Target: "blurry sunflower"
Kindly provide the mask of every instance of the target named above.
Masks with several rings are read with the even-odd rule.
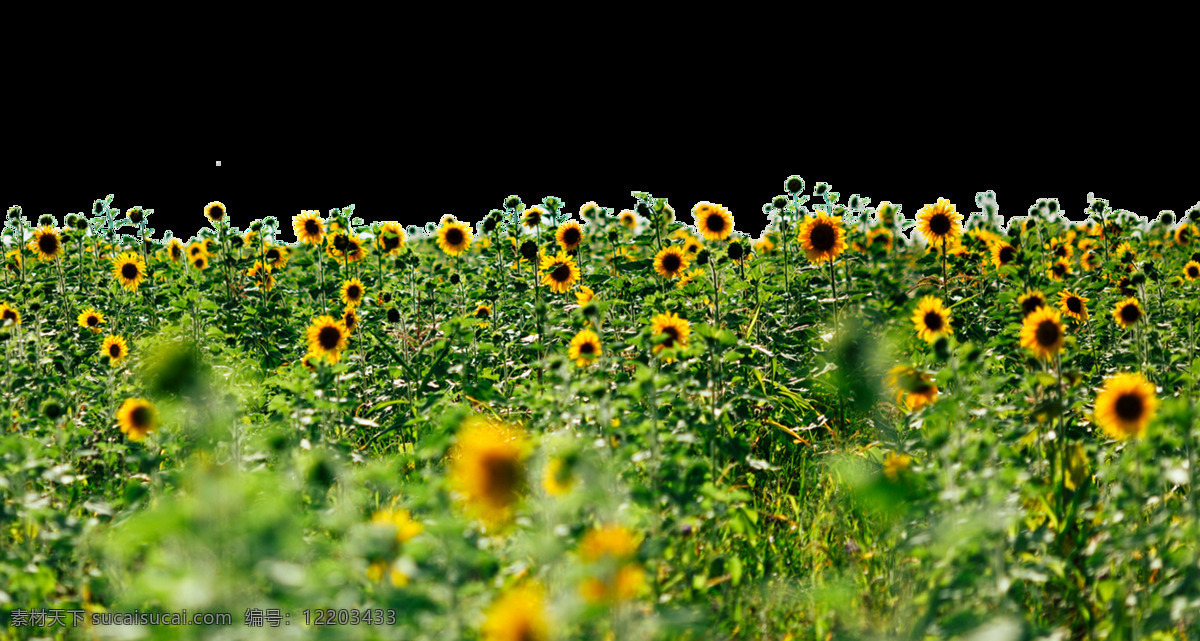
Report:
[[[1113,315],[1118,325],[1125,329],[1139,322],[1144,314],[1137,298],[1131,297],[1117,303],[1114,307],[1113,311]]]
[[[926,296],[920,300],[912,318],[915,327],[919,337],[929,343],[934,343],[940,336],[947,336],[953,333],[949,311],[940,299],[933,296]]]
[[[753,243],[754,251],[760,254],[769,254],[774,250],[776,245],[772,240],[769,235],[765,235]],[[697,245],[697,251],[699,248]]]
[[[992,263],[998,268],[1011,264],[1017,259],[1017,250],[1010,244],[1006,242],[996,242],[991,245],[991,255]]]
[[[572,251],[579,247],[583,239],[583,231],[577,221],[569,220],[562,223],[558,228],[556,232],[556,239],[561,248],[565,251]]]
[[[168,243],[166,248],[169,259],[174,263],[178,263],[183,259],[186,254],[186,250],[181,242],[178,238],[172,237]]]
[[[109,359],[110,365],[115,366],[128,355],[128,348],[127,343],[124,337],[117,335],[109,335],[104,338],[101,348],[101,353]]]
[[[548,641],[551,637],[546,611],[545,598],[541,589],[535,585],[527,585],[510,589],[489,608],[481,631],[483,641]]]
[[[729,237],[734,228],[734,222],[729,210],[720,205],[705,201],[696,204],[692,211],[697,228],[706,240],[721,241]]]
[[[219,202],[215,201],[208,204],[204,207],[204,216],[214,224],[219,223],[225,219],[227,213],[224,205]]]
[[[320,244],[324,238],[325,232],[324,223],[317,210],[305,210],[292,219],[293,228],[297,241],[312,245]]]
[[[1114,438],[1122,440],[1140,437],[1144,434],[1159,405],[1155,386],[1138,373],[1120,373],[1106,379],[1104,387],[1095,398],[1094,418],[1104,432]]]
[[[577,333],[570,343],[568,353],[569,358],[575,361],[577,366],[584,367],[594,362],[602,353],[599,337],[594,331],[586,329]]]
[[[561,496],[567,494],[574,487],[576,480],[569,465],[561,458],[555,457],[548,460],[543,476],[542,485],[548,495],[555,496]]]
[[[1049,360],[1061,350],[1065,340],[1065,333],[1059,311],[1048,307],[1042,307],[1025,317],[1020,334],[1020,345],[1031,350],[1037,358]]]
[[[341,321],[348,333],[352,333],[356,328],[359,321],[357,313],[353,306],[346,306],[344,310]]]
[[[696,279],[704,276],[704,271],[700,267],[692,270],[684,272],[677,285],[681,290]]]
[[[22,261],[21,256],[21,252],[15,249],[7,252],[5,256],[5,264],[9,271],[16,273],[20,270]]]
[[[218,241],[213,238],[207,238],[203,240],[206,253],[212,253],[217,249],[218,245]]]
[[[1046,296],[1039,290],[1028,290],[1018,298],[1018,303],[1022,309],[1022,314],[1026,316],[1046,305]]]
[[[412,519],[410,513],[406,510],[381,509],[372,515],[371,522],[376,527],[395,529],[396,543],[403,545],[424,531],[424,526],[419,522]]]
[[[21,323],[21,317],[19,312],[13,307],[5,303],[0,303],[0,327],[11,322],[13,326],[19,326]]]
[[[1060,301],[1059,308],[1069,316],[1079,321],[1087,321],[1089,317],[1086,305],[1089,299],[1068,291],[1059,292]]]
[[[1133,263],[1137,257],[1137,253],[1128,242],[1123,242],[1116,248],[1115,255],[1121,263]]]
[[[884,457],[882,463],[882,469],[884,476],[893,482],[898,481],[901,475],[905,473],[911,465],[912,457],[902,453],[888,452]]]
[[[522,221],[524,227],[528,229],[533,229],[541,225],[542,218],[548,214],[541,206],[535,205],[525,210],[523,214]]]
[[[631,210],[627,209],[620,212],[619,219],[620,224],[628,229],[634,229],[637,225],[637,215]]]
[[[482,320],[486,320],[490,318],[492,314],[492,307],[484,303],[479,303],[473,315],[474,317]]]
[[[881,226],[870,229],[866,236],[866,246],[868,250],[875,250],[883,252],[890,252],[893,246],[894,239],[890,229]]]
[[[346,241],[345,248],[342,254],[345,258],[347,262],[356,262],[364,258],[367,254],[366,246],[361,240],[352,236],[347,236]]]
[[[667,246],[658,252],[654,259],[654,267],[656,272],[662,277],[668,279],[677,278],[687,267],[690,259],[678,246]]]
[[[1174,233],[1174,240],[1177,245],[1190,245],[1197,235],[1196,226],[1190,223],[1186,223],[1178,226]]]
[[[594,291],[589,287],[583,284],[575,294],[577,304],[581,307],[585,306],[594,299]]]
[[[549,256],[543,257],[540,266],[540,270],[545,273],[542,283],[548,286],[556,293],[566,293],[570,288],[580,277],[580,271],[572,258],[561,251],[555,256]]]
[[[191,242],[187,248],[187,253],[190,258],[193,258],[200,255],[206,254],[208,250],[205,244],[200,242]]]
[[[356,277],[342,283],[341,290],[341,300],[348,306],[355,307],[361,304],[365,296],[365,289],[363,283]]]
[[[206,269],[209,263],[208,256],[206,253],[202,253],[193,257],[190,261],[190,265],[196,269],[202,271]]]
[[[690,256],[698,254],[702,247],[701,240],[689,234],[686,234],[682,246],[684,252]]]
[[[1061,259],[1070,261],[1073,256],[1074,250],[1070,242],[1056,237],[1049,240],[1051,241],[1042,248],[1045,249],[1056,259]]]
[[[127,398],[117,410],[116,416],[120,431],[133,441],[141,441],[152,431],[157,427],[158,416],[155,407],[147,400],[139,398]]]
[[[846,250],[845,231],[842,226],[842,217],[838,216],[834,217],[827,216],[824,212],[818,212],[816,217],[809,216],[800,226],[798,239],[810,261],[816,263],[834,260]]]
[[[469,248],[472,241],[472,234],[469,227],[465,224],[457,221],[446,221],[437,229],[437,244],[442,251],[451,256],[457,256],[463,253]]]
[[[48,261],[57,259],[61,255],[63,251],[62,241],[57,229],[51,226],[44,225],[37,228],[33,234],[33,240],[31,244],[36,256],[41,260]]]
[[[309,353],[315,357],[324,358],[331,363],[335,363],[340,359],[341,351],[347,347],[349,332],[343,323],[329,315],[325,315],[314,319],[306,331],[306,336]]]
[[[1194,281],[1200,278],[1200,262],[1191,259],[1184,267],[1183,272],[1184,277],[1189,281]]]
[[[1057,281],[1062,279],[1071,273],[1071,264],[1067,259],[1061,258],[1055,261],[1047,272],[1047,275],[1053,280]]]
[[[527,454],[527,439],[517,428],[489,419],[474,416],[467,419],[459,430],[456,444],[450,454],[450,484],[469,512],[487,522],[496,523],[507,521],[520,497],[526,482],[525,461]]]
[[[585,534],[579,545],[579,553],[581,558],[588,562],[595,562],[607,559],[613,559],[623,561],[633,557],[640,545],[637,537],[629,529],[617,524],[612,524],[594,527]]]
[[[272,244],[268,244],[264,253],[264,258],[268,263],[272,269],[281,269],[285,267],[290,257],[289,249],[285,246],[281,246]]]
[[[1100,266],[1100,256],[1095,250],[1088,250],[1082,253],[1080,260],[1080,264],[1083,270],[1088,272],[1093,271]]]
[[[79,326],[90,330],[95,333],[99,333],[101,330],[100,325],[106,322],[104,316],[99,312],[91,308],[87,308],[80,313],[77,318],[77,322]]]
[[[136,292],[145,275],[145,265],[141,257],[132,252],[125,252],[118,255],[113,261],[113,274],[126,290]]]
[[[610,604],[635,598],[646,589],[645,571],[639,563],[627,563],[619,566],[614,573],[605,572],[599,577],[594,576],[586,578],[579,588],[585,600],[593,604]]]
[[[380,250],[385,255],[398,255],[407,242],[407,233],[397,222],[386,222],[380,228],[377,238],[377,243]]]
[[[654,346],[653,353],[657,354],[666,349],[679,348],[687,348],[691,330],[690,323],[673,312],[669,314],[661,313],[652,318],[651,331],[651,336],[667,335],[666,339]]]
[[[962,235],[962,215],[956,212],[956,206],[944,198],[939,198],[935,204],[925,206],[917,212],[918,229],[928,243],[932,245],[946,245],[950,244]]]
[[[887,384],[895,391],[897,404],[903,404],[909,411],[916,411],[925,406],[934,402],[938,395],[938,388],[932,381],[929,375],[904,365],[899,365],[889,370],[887,377]]]

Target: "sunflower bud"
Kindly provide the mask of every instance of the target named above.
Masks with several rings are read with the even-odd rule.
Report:
[[[538,248],[536,242],[532,240],[525,240],[520,247],[520,255],[526,260],[532,261],[536,259],[538,254]]]
[[[696,260],[697,264],[701,266],[707,265],[710,258],[710,254],[709,250],[705,249],[698,253]]]
[[[38,219],[38,226],[54,226],[55,221],[52,215],[48,214],[41,214]]]
[[[461,280],[460,275],[455,273],[450,276],[450,283],[453,285],[458,285]]]
[[[140,224],[144,218],[144,214],[143,210],[139,207],[134,207],[127,212],[129,218],[132,223],[136,224]]]
[[[1159,221],[1162,225],[1167,226],[1174,224],[1175,220],[1175,215],[1173,211],[1165,210],[1159,213]]]
[[[799,175],[792,175],[787,178],[784,183],[785,189],[789,194],[797,194],[803,191],[805,187],[805,182]]]
[[[826,194],[829,190],[830,186],[826,183],[822,182],[818,182],[815,186],[813,191],[814,195],[818,196],[822,196]]]
[[[503,206],[508,209],[517,209],[522,203],[521,199],[516,195],[509,195],[503,202]]]
[[[638,202],[635,208],[635,213],[644,218],[650,218],[652,214],[650,207],[644,202]]]
[[[387,310],[387,317],[388,321],[392,323],[396,323],[400,321],[400,314],[397,308],[392,307]]]
[[[740,242],[735,242],[730,244],[727,251],[729,258],[736,260],[740,260],[745,254],[744,248]]]
[[[780,195],[773,198],[771,203],[771,207],[775,209],[784,209],[790,202],[788,197],[784,195]]]
[[[1133,274],[1130,280],[1135,285],[1141,285],[1145,283],[1146,279],[1146,275],[1140,272]]]
[[[941,336],[934,342],[934,352],[938,359],[945,360],[950,357],[950,345],[949,340],[946,336]]]
[[[51,397],[45,400],[41,406],[41,413],[48,419],[54,420],[60,417],[63,413],[64,409],[59,399]]]
[[[1194,207],[1188,210],[1187,215],[1190,222],[1195,223],[1200,223],[1200,207]]]
[[[75,221],[74,227],[79,230],[88,230],[88,221],[82,216],[78,216]]]
[[[381,295],[381,299],[384,304],[391,303],[393,297],[390,292],[385,292]]]

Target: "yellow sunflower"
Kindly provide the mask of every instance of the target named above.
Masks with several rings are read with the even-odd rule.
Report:
[[[594,331],[586,329],[577,333],[570,343],[568,354],[569,358],[575,361],[577,366],[584,367],[595,361],[602,353],[599,337]]]
[[[540,225],[543,217],[547,215],[547,211],[540,206],[536,205],[525,210],[522,221],[524,226],[529,229],[534,229]]]
[[[1018,303],[1022,309],[1022,314],[1026,316],[1043,307],[1046,305],[1046,296],[1039,290],[1028,290],[1018,298]]]
[[[215,201],[207,204],[204,208],[204,215],[213,223],[220,223],[226,218],[227,212],[225,206],[219,202]]]
[[[1200,278],[1200,262],[1192,260],[1185,265],[1183,269],[1183,276],[1189,281],[1194,281]]]
[[[1113,315],[1118,325],[1125,329],[1139,322],[1142,318],[1144,314],[1138,300],[1134,297],[1130,297],[1117,303],[1114,307],[1113,311]]]
[[[347,347],[349,331],[340,320],[335,320],[332,316],[324,315],[313,320],[306,332],[309,353],[314,357],[327,359],[329,363],[336,363],[340,358],[341,352]]]
[[[190,259],[191,258],[202,255],[209,253],[205,243],[197,242],[191,242],[187,248],[187,253]]]
[[[125,252],[118,255],[113,261],[113,274],[126,290],[136,292],[145,275],[145,264],[140,256],[132,252]]]
[[[500,523],[508,520],[524,488],[526,481],[525,460],[527,456],[527,442],[525,436],[515,427],[480,417],[469,417],[459,430],[457,442],[450,455],[449,477],[451,486],[471,514],[491,523]]]
[[[179,263],[186,256],[186,250],[182,243],[178,238],[172,237],[166,247],[166,253],[172,263]]]
[[[729,237],[734,228],[733,218],[728,209],[720,205],[705,201],[696,204],[692,211],[697,228],[706,240],[721,241]]]
[[[109,359],[110,365],[115,366],[128,355],[128,346],[125,338],[118,335],[109,335],[104,338],[101,348],[101,353]]]
[[[356,309],[352,306],[345,306],[341,320],[347,331],[347,333],[352,333],[357,327],[359,321]]]
[[[1061,316],[1059,311],[1049,307],[1042,307],[1025,317],[1020,334],[1020,346],[1030,349],[1038,359],[1050,359],[1060,351],[1065,341],[1065,331],[1061,321]]]
[[[1073,258],[1074,250],[1069,241],[1063,239],[1057,238],[1051,238],[1049,244],[1044,245],[1043,249],[1047,250],[1056,260],[1061,259],[1069,261]]]
[[[385,255],[398,255],[407,242],[407,233],[397,222],[386,222],[380,228],[377,238],[377,244],[380,250]]]
[[[618,524],[611,524],[592,528],[584,536],[579,545],[579,555],[584,561],[593,563],[606,559],[613,559],[619,561],[628,560],[635,555],[639,546],[638,537],[627,528]]]
[[[574,487],[576,480],[569,465],[563,459],[555,457],[548,461],[543,475],[542,484],[548,495],[555,496],[561,496],[567,494]]]
[[[410,513],[406,510],[383,509],[374,513],[370,522],[377,527],[394,529],[396,542],[403,545],[424,531],[424,525],[412,519]]]
[[[1053,280],[1057,281],[1062,279],[1071,273],[1071,264],[1066,258],[1060,258],[1055,261],[1047,272],[1047,275]]]
[[[209,263],[208,255],[205,253],[199,253],[190,260],[190,265],[196,269],[202,271],[208,267]]]
[[[886,478],[893,482],[898,481],[901,475],[907,471],[911,464],[912,460],[912,456],[902,453],[888,452],[884,457],[882,464],[882,470]]]
[[[1017,258],[1017,250],[1009,243],[1000,241],[992,243],[991,248],[991,258],[993,265],[999,268],[1013,263]]]
[[[1186,223],[1178,226],[1174,233],[1174,240],[1177,245],[1190,245],[1197,236],[1196,226],[1190,223]]]
[[[556,239],[561,248],[565,251],[571,251],[576,249],[583,242],[583,231],[579,224],[573,220],[567,220],[560,225],[556,232]]]
[[[158,416],[155,407],[147,400],[139,398],[127,398],[117,410],[116,416],[120,431],[133,441],[141,441],[152,431],[157,427]]]
[[[1090,249],[1082,253],[1080,260],[1080,265],[1084,271],[1093,271],[1100,266],[1100,255],[1095,251]]]
[[[492,306],[483,303],[479,303],[473,315],[475,317],[482,320],[486,320],[490,318],[492,314]]]
[[[895,391],[897,404],[902,403],[909,411],[915,411],[936,401],[938,394],[938,388],[932,381],[929,375],[904,365],[899,365],[889,370],[887,377],[887,383]]]
[[[95,333],[99,333],[101,330],[100,325],[106,322],[104,316],[99,312],[91,308],[87,308],[80,313],[77,318],[77,322],[79,326],[90,330]]]
[[[685,253],[691,256],[697,255],[702,247],[702,243],[701,240],[687,233],[682,246]]]
[[[585,306],[594,299],[594,291],[589,287],[585,285],[582,285],[575,295],[577,304],[581,307]]]
[[[466,224],[451,220],[443,223],[437,230],[437,244],[447,255],[457,256],[465,252],[470,247],[472,240],[472,232]]]
[[[325,228],[324,223],[317,210],[304,210],[298,215],[293,217],[292,222],[294,232],[298,242],[302,242],[306,244],[313,245],[319,244],[323,241],[325,234]]]
[[[1159,404],[1155,386],[1138,373],[1120,373],[1106,379],[1104,387],[1098,394],[1095,400],[1094,419],[1104,432],[1114,438],[1121,440],[1143,436]]]
[[[1137,257],[1137,251],[1127,242],[1122,242],[1116,249],[1114,253],[1120,262],[1125,263],[1133,263]]]
[[[846,250],[845,231],[842,226],[842,217],[838,216],[834,217],[827,216],[824,212],[818,212],[817,216],[808,218],[800,226],[798,239],[808,258],[811,262],[818,263],[834,260]]]
[[[526,585],[510,589],[490,607],[481,630],[483,641],[548,641],[551,637],[543,591],[535,585]]]
[[[690,257],[682,250],[676,246],[667,246],[658,252],[654,259],[654,268],[659,275],[667,279],[673,279],[679,277],[682,272],[686,269],[690,261]]]
[[[689,322],[672,312],[671,314],[661,313],[652,318],[651,331],[652,336],[666,335],[666,339],[654,346],[653,353],[657,354],[666,349],[687,347],[691,329]]]
[[[5,303],[0,303],[0,326],[6,325],[10,322],[15,326],[19,326],[21,323],[21,317],[17,309]]]
[[[1060,300],[1059,305],[1060,309],[1069,316],[1081,322],[1087,321],[1089,317],[1086,303],[1091,300],[1069,291],[1064,291],[1059,293]]]
[[[894,240],[891,230],[885,227],[876,227],[869,230],[866,236],[866,247],[884,252],[890,252],[893,246]]]
[[[620,224],[628,229],[634,229],[637,225],[637,215],[631,210],[627,209],[620,212],[619,219]]]
[[[926,296],[920,300],[912,318],[915,327],[919,337],[929,343],[934,343],[940,336],[947,336],[953,333],[949,311],[940,299],[932,296]]]
[[[580,277],[580,271],[572,258],[567,256],[565,252],[560,251],[556,256],[543,256],[540,266],[540,270],[545,273],[541,282],[548,286],[556,293],[566,293],[570,288]]]
[[[39,227],[34,231],[31,246],[39,260],[49,261],[57,259],[63,252],[63,248],[62,241],[57,229],[51,226],[44,225]]]
[[[943,245],[951,244],[962,235],[962,215],[956,212],[956,206],[944,198],[938,198],[935,204],[925,206],[917,212],[918,229],[923,236],[930,245]]]
[[[341,300],[348,306],[355,307],[361,304],[365,297],[365,289],[363,283],[357,278],[353,278],[343,283],[341,287]]]
[[[264,258],[272,269],[281,269],[285,267],[290,257],[289,249],[285,246],[281,246],[272,244],[265,245],[265,250],[263,254]]]
[[[347,263],[357,262],[365,257],[367,253],[366,245],[359,239],[352,236],[347,236],[344,251],[340,252],[340,256],[344,256]]]

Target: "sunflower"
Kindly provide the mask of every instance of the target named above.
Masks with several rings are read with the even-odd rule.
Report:
[[[991,245],[991,259],[993,264],[998,268],[1014,263],[1017,258],[1017,250],[1009,243],[1000,241],[996,242]]]
[[[466,224],[456,221],[446,221],[437,229],[437,244],[447,255],[457,256],[463,253],[469,248],[472,241],[472,233]]]
[[[620,566],[614,574],[604,573],[599,577],[594,576],[586,578],[579,588],[585,600],[593,604],[610,603],[629,600],[635,598],[646,589],[645,570],[639,563],[628,563]]]
[[[898,481],[901,475],[905,473],[911,465],[912,457],[906,454],[898,454],[894,452],[888,452],[884,457],[882,463],[882,469],[884,476],[893,482]]]
[[[547,641],[551,638],[547,615],[544,595],[541,589],[533,585],[513,588],[495,602],[488,611],[481,631],[483,641]]]
[[[944,198],[939,198],[935,204],[927,205],[917,212],[918,229],[929,244],[948,245],[962,235],[962,215],[956,212],[956,206]]]
[[[811,262],[819,263],[836,259],[846,249],[845,236],[845,231],[842,226],[842,217],[838,216],[834,217],[827,216],[824,212],[818,212],[816,217],[809,217],[800,226],[798,239]]]
[[[592,330],[585,329],[576,334],[571,341],[568,352],[569,358],[575,361],[577,366],[584,367],[591,364],[601,355],[602,351],[598,335]]]
[[[21,323],[21,317],[19,312],[13,307],[5,303],[0,303],[0,326],[6,325],[10,322],[15,326],[19,326]]]
[[[152,431],[157,427],[158,416],[155,407],[147,400],[139,398],[127,398],[117,410],[116,415],[120,431],[133,441],[141,441]]]
[[[696,204],[692,211],[697,227],[705,239],[716,241],[724,240],[730,236],[734,227],[734,222],[731,214],[727,209],[717,204],[704,201]]]
[[[582,285],[575,295],[577,304],[581,307],[585,306],[594,299],[594,291],[589,287],[585,285]]]
[[[1056,259],[1064,259],[1069,261],[1073,256],[1074,250],[1070,242],[1059,238],[1051,238],[1049,243],[1043,247]]]
[[[620,224],[628,229],[634,229],[637,225],[637,215],[631,210],[627,209],[620,212],[619,219]]]
[[[533,229],[541,225],[543,217],[547,215],[547,211],[540,206],[535,205],[529,208],[524,211],[522,221],[525,228],[529,229]]]
[[[285,246],[267,244],[263,256],[272,269],[281,269],[285,267],[290,257],[289,249]]]
[[[457,443],[450,455],[450,484],[472,514],[488,522],[497,523],[507,521],[526,483],[524,462],[527,455],[526,438],[517,428],[502,423],[479,417],[471,417],[466,420],[459,431]]]
[[[365,296],[365,289],[363,284],[358,278],[353,278],[343,283],[341,287],[341,299],[348,307],[355,307],[361,304]]]
[[[1095,250],[1087,250],[1080,256],[1080,265],[1084,271],[1093,271],[1100,266],[1100,256]]]
[[[342,318],[342,323],[345,327],[348,333],[352,333],[356,328],[359,321],[356,309],[352,306],[345,306]]]
[[[935,401],[938,395],[938,388],[932,381],[929,375],[904,365],[899,365],[889,370],[887,377],[887,383],[895,391],[897,404],[903,403],[908,410],[915,411]]]
[[[1022,309],[1022,314],[1026,316],[1046,305],[1046,296],[1039,290],[1028,290],[1018,298],[1018,303]]]
[[[191,242],[187,248],[187,253],[190,259],[198,256],[207,254],[208,252],[206,244],[199,242]]]
[[[1060,301],[1059,308],[1069,316],[1079,321],[1087,321],[1089,317],[1086,304],[1090,299],[1078,295],[1068,291],[1059,292]]]
[[[99,312],[91,308],[87,308],[77,316],[77,322],[79,326],[90,330],[95,333],[101,332],[100,325],[106,322],[104,316]]]
[[[186,254],[186,250],[182,243],[178,238],[172,237],[166,247],[166,252],[171,262],[178,263],[183,259]]]
[[[202,271],[207,268],[209,262],[207,253],[202,253],[193,257],[190,261],[191,266],[198,270]]]
[[[606,525],[593,528],[586,533],[580,543],[578,552],[581,558],[588,562],[596,562],[606,559],[614,559],[620,561],[628,560],[635,555],[639,546],[638,538],[628,529],[620,525]]]
[[[325,230],[324,223],[317,210],[304,210],[298,215],[293,217],[292,222],[294,231],[297,241],[312,245],[320,244],[324,240]]]
[[[136,292],[145,275],[145,264],[140,256],[132,252],[125,252],[118,255],[114,260],[113,274],[126,290]]]
[[[365,257],[367,252],[366,245],[359,239],[352,236],[345,236],[346,239],[343,251],[339,252],[339,257],[344,257],[347,263],[353,262],[357,262]]]
[[[767,254],[772,252],[776,246],[770,235],[764,235],[753,243],[753,248],[756,253],[761,254]]]
[[[101,348],[101,353],[109,359],[110,365],[115,366],[128,355],[128,346],[125,338],[118,335],[109,335],[104,338]]]
[[[687,254],[693,256],[698,254],[702,247],[702,243],[700,239],[686,233],[683,244],[682,243],[683,251]]]
[[[869,230],[866,236],[866,247],[870,250],[878,250],[884,252],[890,252],[893,246],[894,240],[891,230],[885,227],[876,227]]]
[[[580,277],[580,271],[572,258],[560,251],[557,256],[547,256],[542,259],[539,270],[546,273],[541,282],[550,287],[554,293],[566,293],[570,288]]]
[[[377,237],[377,244],[380,250],[385,255],[397,255],[406,244],[407,240],[407,233],[397,222],[386,222],[380,228]]]
[[[654,259],[654,267],[656,272],[664,278],[669,279],[677,278],[688,266],[690,258],[683,250],[676,246],[667,246],[658,252]]]
[[[1050,359],[1060,351],[1064,343],[1065,333],[1061,320],[1061,316],[1059,311],[1049,307],[1042,307],[1025,317],[1020,334],[1020,345],[1031,350],[1040,359]]]
[[[340,320],[335,320],[332,316],[324,315],[313,320],[306,332],[309,353],[316,357],[324,357],[331,363],[336,363],[340,358],[341,351],[346,348],[349,331]]]
[[[556,239],[561,248],[565,251],[572,251],[579,247],[583,239],[583,231],[577,221],[569,220],[562,223],[558,228],[556,232]]]
[[[1155,386],[1138,373],[1120,373],[1106,379],[1104,387],[1098,394],[1095,400],[1094,418],[1104,432],[1114,438],[1122,440],[1143,435],[1159,404]]]
[[[1071,273],[1071,264],[1066,258],[1060,258],[1055,261],[1047,272],[1047,275],[1053,280],[1057,281],[1062,279]]]
[[[929,343],[934,343],[940,336],[947,336],[953,333],[949,311],[940,299],[932,296],[926,296],[920,300],[912,318],[915,327],[919,337]]]
[[[57,229],[51,226],[44,225],[39,227],[34,231],[31,246],[36,256],[41,260],[49,261],[57,258],[63,253],[63,245]]]
[[[1191,260],[1183,267],[1183,276],[1189,281],[1194,281],[1200,278],[1200,263],[1195,260]]]
[[[215,201],[208,204],[204,207],[204,215],[214,224],[222,222],[226,218],[227,212],[225,206],[219,202]]]
[[[1190,245],[1197,235],[1196,226],[1190,223],[1186,223],[1178,226],[1174,233],[1174,240],[1177,245]]]
[[[1113,314],[1115,320],[1124,330],[1140,321],[1144,314],[1138,300],[1134,297],[1130,297],[1117,303],[1114,307]]]
[[[561,496],[566,494],[574,487],[576,480],[569,465],[562,458],[551,458],[547,463],[543,476],[542,483],[544,489],[550,496]]]
[[[375,527],[394,529],[397,543],[403,545],[424,531],[424,526],[419,522],[413,520],[410,513],[406,510],[383,509],[374,513],[370,521]]]
[[[492,314],[492,306],[483,303],[479,303],[473,315],[475,317],[482,320],[486,320],[490,318]]]
[[[691,330],[690,323],[674,313],[667,314],[661,313],[652,318],[651,331],[652,336],[667,335],[666,339],[654,346],[653,351],[656,354],[666,349],[679,348],[687,348]]]
[[[1137,253],[1128,242],[1122,242],[1114,252],[1119,261],[1123,263],[1133,263],[1137,257]]]

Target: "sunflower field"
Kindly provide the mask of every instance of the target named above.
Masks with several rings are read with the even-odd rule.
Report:
[[[725,206],[701,201],[684,213],[646,192],[632,192],[628,209],[510,196],[476,222],[445,216],[422,227],[361,220],[352,206],[233,226],[223,202],[203,207],[205,228],[187,241],[153,228],[154,210],[97,199],[89,212],[29,220],[18,206],[6,212],[0,307],[4,386],[0,427],[0,639],[568,639],[1200,639],[1200,493],[1194,490],[1198,430],[1196,324],[1200,311],[1200,207],[1150,220],[1095,198],[1077,221],[1044,198],[1018,216],[1001,216],[994,192],[979,193],[970,214],[941,198],[913,213],[791,176],[763,209],[770,224],[754,239]],[[229,614],[223,623],[143,618],[183,612]]]

